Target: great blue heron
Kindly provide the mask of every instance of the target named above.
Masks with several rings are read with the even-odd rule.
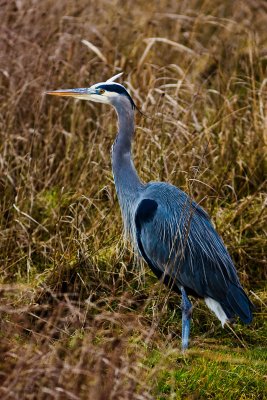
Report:
[[[181,305],[182,313],[182,349],[188,349],[192,306],[188,294],[204,299],[207,305],[215,314],[223,325],[238,315],[245,324],[252,322],[252,312],[253,306],[240,284],[235,267],[227,250],[222,240],[215,230],[207,213],[184,192],[171,184],[163,182],[155,182],[143,183],[138,176],[132,160],[131,148],[134,132],[134,117],[136,105],[124,86],[115,82],[121,73],[104,82],[98,83],[88,88],[50,91],[46,94],[72,97],[111,105],[115,108],[118,118],[118,133],[112,148],[112,166],[116,189],[124,223],[125,231],[132,243],[135,250],[142,256],[157,278],[163,281],[168,287],[182,295]]]

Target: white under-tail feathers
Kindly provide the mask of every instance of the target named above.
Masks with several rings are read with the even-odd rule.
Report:
[[[205,298],[205,302],[209,309],[214,312],[217,317],[220,321],[222,325],[223,328],[224,326],[224,325],[228,320],[228,319],[222,307],[218,302],[211,298],[207,297]]]

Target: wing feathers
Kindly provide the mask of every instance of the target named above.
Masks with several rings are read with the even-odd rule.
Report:
[[[226,297],[226,301],[228,306],[233,310],[235,314],[237,314],[244,323],[247,324],[251,323],[252,319],[252,314],[251,309],[253,308],[252,304],[245,293],[243,289],[239,285],[239,287],[230,283]]]
[[[228,252],[224,245],[222,240],[215,230],[206,212],[198,205],[190,200],[186,194],[174,186],[163,183],[151,183],[146,186],[141,200],[138,205],[135,217],[136,232],[139,251],[158,278],[163,280],[169,287],[169,282],[173,282],[176,290],[182,285],[187,291],[204,298],[209,297],[220,303],[229,319],[238,314],[243,322],[248,323],[252,321],[252,305],[241,286],[235,268]]]

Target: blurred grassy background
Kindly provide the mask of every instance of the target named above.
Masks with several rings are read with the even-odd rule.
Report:
[[[267,6],[264,0],[242,0],[124,1],[10,0],[1,2],[0,108],[0,224],[1,296],[0,391],[2,399],[226,399],[263,399],[265,395],[266,359],[266,208],[267,34]],[[200,302],[196,302],[192,332],[192,348],[185,357],[179,352],[181,323],[178,298],[159,285],[147,267],[136,262],[130,248],[122,239],[122,223],[111,172],[110,149],[116,130],[115,112],[108,107],[86,102],[44,97],[44,90],[87,86],[106,79],[123,70],[123,80],[138,105],[151,119],[136,116],[135,164],[143,180],[162,180],[171,182],[189,193],[210,213],[236,264],[241,280],[257,307],[254,323],[249,327],[235,325],[234,331],[221,329],[219,324]]]

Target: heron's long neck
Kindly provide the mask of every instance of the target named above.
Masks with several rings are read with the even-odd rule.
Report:
[[[142,185],[135,168],[132,159],[131,148],[134,132],[134,111],[126,99],[124,103],[116,105],[116,109],[118,117],[118,123],[119,127],[117,136],[112,147],[112,166],[115,182],[116,189],[119,196],[121,192],[125,195],[135,193]]]
[[[134,205],[143,186],[132,161],[131,148],[134,132],[134,111],[128,99],[126,99],[118,104],[115,104],[115,108],[118,116],[118,123],[119,127],[117,136],[112,147],[112,166],[116,189],[124,220],[126,231],[131,234],[134,227],[130,226],[133,219],[133,215]]]

